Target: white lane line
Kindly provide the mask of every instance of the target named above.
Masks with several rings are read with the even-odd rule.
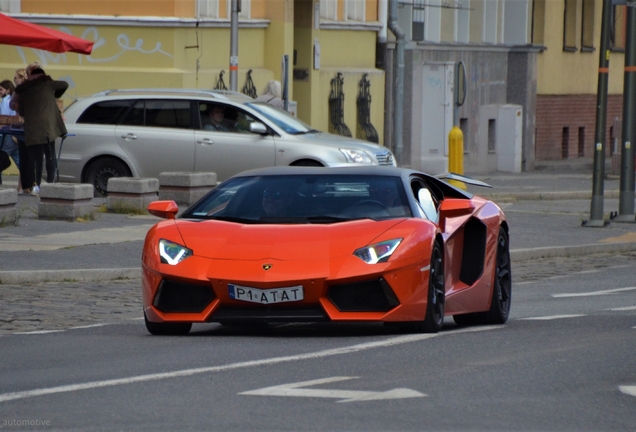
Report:
[[[619,386],[619,390],[623,393],[628,395],[636,397],[636,386],[629,386],[623,385],[625,386]]]
[[[621,292],[630,291],[636,290],[636,287],[627,287],[625,288],[621,288],[606,290],[597,291],[582,293],[572,293],[552,294],[552,297],[558,298],[573,297],[597,296],[604,295],[609,295]]]
[[[621,307],[607,309],[610,311],[625,311],[636,310],[636,306],[627,306],[625,307]]]
[[[19,335],[39,335],[44,334],[57,333],[67,331],[65,330],[37,330],[39,331],[23,332],[17,332],[12,334]]]
[[[143,382],[196,375],[205,373],[218,372],[288,362],[322,358],[359,352],[372,349],[381,348],[420,341],[439,336],[448,336],[457,334],[486,331],[502,328],[505,326],[485,326],[451,331],[435,334],[423,334],[399,336],[385,340],[360,344],[303,354],[270,358],[265,359],[241,362],[218,366],[187,369],[170,372],[133,376],[124,378],[106,380],[23,391],[0,394],[0,403],[13,400],[60,393]]]
[[[569,315],[561,315],[547,316],[531,317],[521,318],[518,320],[551,320],[569,318],[583,317],[587,315],[581,314],[571,314]]]

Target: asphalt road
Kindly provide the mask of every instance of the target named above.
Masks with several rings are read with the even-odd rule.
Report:
[[[514,291],[511,318],[505,326],[458,328],[450,321],[438,335],[405,334],[380,325],[287,325],[262,328],[238,328],[198,324],[188,337],[155,337],[148,335],[132,304],[121,308],[121,316],[87,326],[81,317],[55,323],[40,322],[34,332],[6,331],[0,339],[0,425],[6,430],[496,430],[634,430],[636,414],[636,256],[625,254],[532,261],[513,268]],[[132,295],[136,281],[115,282],[119,296]],[[101,290],[74,283],[76,293],[86,289],[87,298]],[[44,285],[48,289],[64,288],[64,284]]]

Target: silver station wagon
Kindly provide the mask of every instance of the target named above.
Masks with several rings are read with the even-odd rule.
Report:
[[[72,103],[64,112],[65,121],[69,134],[59,150],[59,181],[89,183],[94,185],[96,195],[107,195],[107,180],[112,177],[146,177],[157,178],[161,172],[216,172],[218,181],[222,181],[244,170],[274,166],[324,166],[381,165],[396,166],[393,154],[384,147],[363,141],[317,131],[289,114],[237,92],[176,89],[131,89],[104,91]]]

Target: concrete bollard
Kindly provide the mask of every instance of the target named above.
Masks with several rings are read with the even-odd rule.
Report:
[[[108,195],[107,202],[108,212],[123,213],[134,212],[132,213],[146,212],[149,204],[154,201],[158,200],[159,180],[155,178],[112,177],[108,179],[107,188]]]
[[[38,210],[38,218],[43,219],[62,219],[73,220],[77,218],[92,218],[94,215],[94,207],[92,203],[93,193],[94,195],[93,186],[89,184],[61,183],[43,183],[40,187]]]
[[[18,200],[18,192],[14,189],[0,189],[0,228],[11,224],[15,224],[17,216],[17,211],[16,204]]]
[[[201,198],[215,187],[217,179],[216,173],[201,173],[179,172],[164,172],[159,175],[159,200],[172,200],[177,203],[189,206]]]

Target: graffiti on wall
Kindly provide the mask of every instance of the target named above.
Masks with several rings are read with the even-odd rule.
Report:
[[[154,47],[146,48],[153,43],[148,44],[144,39],[138,37],[133,44],[130,38],[126,33],[120,33],[115,37],[116,53],[105,56],[101,56],[100,49],[103,54],[107,46],[111,50],[113,41],[101,36],[98,29],[94,27],[88,27],[79,37],[83,39],[95,41],[91,55],[87,56],[79,55],[78,57],[80,65],[85,60],[90,63],[106,63],[115,61],[126,53],[133,52],[139,53],[145,55],[151,55],[158,54],[172,58],[173,55],[163,50],[161,42],[155,42]],[[52,64],[67,64],[67,53],[53,53],[37,49],[31,49],[38,58],[38,62],[43,65]],[[21,58],[24,64],[30,63],[26,58],[24,48],[16,47]],[[67,27],[61,27],[59,30],[68,34],[72,35],[72,32]]]

